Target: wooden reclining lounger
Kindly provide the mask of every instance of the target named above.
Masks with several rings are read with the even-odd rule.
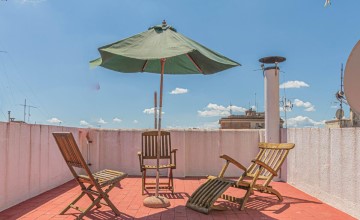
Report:
[[[187,202],[186,206],[202,213],[208,214],[217,199],[220,198],[240,204],[239,210],[244,210],[245,205],[250,195],[255,191],[276,195],[281,202],[283,199],[280,193],[269,185],[273,177],[277,176],[277,173],[285,160],[289,152],[296,145],[291,143],[282,143],[278,144],[272,143],[259,143],[260,151],[247,169],[241,164],[232,158],[226,155],[221,155],[220,157],[227,161],[226,162],[218,176],[209,176],[207,181],[196,190],[191,196]],[[234,181],[224,178],[224,174],[227,168],[230,163],[243,170],[244,172],[237,181]],[[223,193],[230,187],[238,188],[246,190],[245,196],[242,198],[237,198],[231,195],[227,195]],[[258,180],[263,180],[262,184],[257,183]]]

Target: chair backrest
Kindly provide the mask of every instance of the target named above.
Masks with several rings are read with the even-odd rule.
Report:
[[[53,135],[61,153],[75,178],[79,178],[79,176],[73,167],[81,168],[85,170],[90,179],[93,179],[92,175],[80,151],[72,134],[73,133],[67,132],[54,132]]]
[[[156,159],[157,157],[157,145],[158,131],[148,131],[142,133],[142,158],[145,159]],[[172,160],[171,157],[171,143],[170,132],[166,131],[161,131],[160,144],[160,159],[168,159]]]
[[[263,162],[270,167],[276,172],[281,168],[281,166],[285,160],[290,150],[294,148],[295,144],[291,143],[265,143],[261,142],[260,144],[259,142],[259,148],[260,150],[255,159]],[[258,178],[261,179],[265,180],[263,184],[265,186],[266,186],[270,183],[274,176],[272,173],[265,169],[262,169],[262,170]],[[242,180],[244,176],[250,177],[254,177],[255,173],[259,170],[259,165],[255,164],[256,163],[251,163],[247,170],[247,171],[241,178]]]

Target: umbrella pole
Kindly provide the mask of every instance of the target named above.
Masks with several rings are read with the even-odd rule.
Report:
[[[152,196],[145,198],[144,203],[143,201],[144,206],[152,208],[162,208],[169,207],[170,205],[170,201],[165,197],[159,196],[159,167],[160,155],[161,135],[161,117],[162,107],[163,87],[163,82],[164,68],[166,60],[167,59],[163,58],[159,61],[161,61],[161,70],[160,91],[160,97],[159,106],[158,127],[157,125],[158,131],[156,153],[157,153],[156,176],[156,191],[155,196]]]
[[[163,82],[164,68],[166,60],[167,59],[163,58],[160,60],[161,64],[161,70],[160,89],[160,95],[159,106],[158,127],[157,125],[158,130],[157,147],[157,163],[156,182],[156,192],[155,196],[158,197],[159,195],[159,168],[160,154],[161,136],[161,118],[162,108],[163,90]]]
[[[154,95],[154,128],[157,129],[157,122],[158,124],[157,117],[157,93],[155,90]]]

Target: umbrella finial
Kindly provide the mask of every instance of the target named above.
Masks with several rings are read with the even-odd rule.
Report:
[[[167,24],[165,20],[165,18],[162,23],[162,26],[166,26]]]

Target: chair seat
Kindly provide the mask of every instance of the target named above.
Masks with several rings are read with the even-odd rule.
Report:
[[[92,174],[94,178],[99,184],[102,187],[109,185],[115,182],[117,182],[123,179],[127,176],[127,174],[122,172],[106,169],[105,169]],[[79,175],[79,177],[90,180],[89,179],[89,177],[85,175]]]
[[[164,165],[160,165],[159,168],[160,169],[170,168],[174,168],[176,167],[175,164],[168,164]],[[157,166],[155,165],[144,165],[143,164],[142,169],[157,169]]]
[[[237,187],[241,188],[245,187],[245,188],[250,186],[250,182],[244,181],[236,181],[228,179],[225,181],[233,183],[231,184],[233,187]],[[211,179],[216,179],[219,177],[210,175],[206,178]]]

